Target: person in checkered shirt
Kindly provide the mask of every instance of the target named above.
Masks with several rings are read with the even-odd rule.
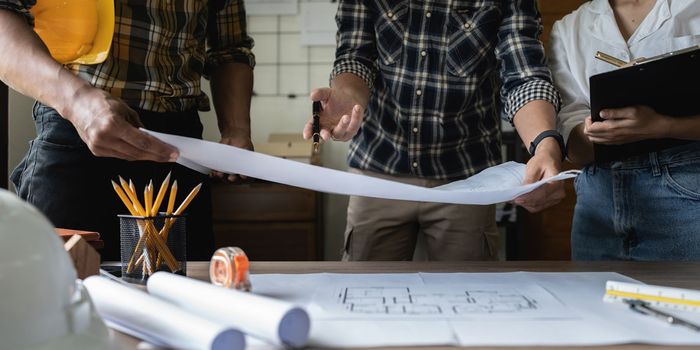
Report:
[[[513,123],[526,146],[535,140],[533,156],[527,165],[525,183],[558,174],[565,149],[554,123],[560,99],[546,64],[543,47],[538,38],[542,28],[536,0],[400,1],[376,0],[340,0],[336,18],[338,27],[336,57],[329,87],[313,90],[310,99],[322,102],[321,137],[325,140],[350,141],[349,171],[421,186],[432,187],[468,177],[486,168],[502,162],[500,117]],[[498,249],[498,233],[495,221],[495,207],[405,202],[351,196],[348,208],[343,260],[411,260],[418,236],[424,234],[429,260],[495,259]],[[516,199],[515,203],[531,211],[538,211],[557,203],[564,197],[563,185],[559,181]],[[304,130],[304,137],[311,137],[312,125],[310,120]]]
[[[58,227],[98,231],[106,244],[101,253],[103,260],[120,260],[119,223],[117,216],[126,212],[109,183],[119,175],[132,180],[142,189],[151,179],[159,184],[170,171],[183,193],[202,182],[204,186],[187,211],[187,258],[191,260],[209,260],[214,249],[209,191],[207,184],[208,177],[173,163],[178,157],[178,150],[137,129],[142,126],[151,130],[201,139],[203,128],[198,115],[198,110],[208,110],[211,103],[200,87],[202,75],[209,76],[223,143],[251,149],[249,112],[252,89],[254,58],[252,52],[253,40],[247,35],[243,0],[200,0],[150,1],[115,0],[115,30],[109,54],[104,62],[94,65],[71,64],[63,66],[52,58],[47,48],[32,29],[35,19],[30,11],[37,3],[50,0],[0,0],[0,79],[14,89],[37,100],[32,113],[38,133],[24,159],[14,171],[11,177],[20,197],[37,207]],[[235,175],[217,174],[235,181]]]

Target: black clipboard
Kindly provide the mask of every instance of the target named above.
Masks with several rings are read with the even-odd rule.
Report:
[[[591,114],[594,122],[602,120],[599,115],[601,110],[609,108],[620,108],[638,105],[645,105],[652,108],[659,113],[674,117],[684,117],[700,115],[700,45],[683,50],[669,53],[650,59],[639,64],[596,75],[590,77]],[[653,139],[619,145],[594,145],[595,162],[599,163],[620,160],[636,155],[647,153],[696,141],[672,139]]]

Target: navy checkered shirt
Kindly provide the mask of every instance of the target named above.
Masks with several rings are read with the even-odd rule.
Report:
[[[396,175],[405,175],[434,179],[461,179],[501,162],[500,117],[510,120],[523,105],[534,100],[550,101],[558,110],[560,97],[553,85],[539,37],[542,27],[536,0],[476,0],[462,1],[444,0],[402,1],[380,0],[340,0],[336,19],[338,26],[338,44],[332,77],[342,73],[352,73],[362,78],[370,88],[371,95],[361,128],[351,143],[348,160],[351,167]]]

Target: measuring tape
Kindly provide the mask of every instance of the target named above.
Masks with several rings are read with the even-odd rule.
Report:
[[[241,248],[235,247],[225,247],[217,250],[211,258],[209,272],[211,282],[216,285],[243,291],[251,291],[251,284],[249,278],[249,261],[245,253]]]
[[[606,282],[606,290],[604,300],[608,302],[621,302],[625,300],[640,300],[648,302],[648,305],[665,307],[674,309],[700,312],[700,291],[685,289],[650,285],[629,283],[613,281]]]

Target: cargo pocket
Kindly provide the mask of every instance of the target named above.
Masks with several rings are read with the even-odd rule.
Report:
[[[348,225],[344,234],[344,243],[343,248],[341,252],[343,261],[351,261],[352,247],[353,230],[354,228],[352,226]]]
[[[26,167],[27,162],[27,158],[29,157],[33,144],[33,140],[29,142],[29,151],[17,166],[13,170],[10,176],[10,180],[15,187],[16,192],[19,196],[22,188],[22,176]]]
[[[478,7],[461,5],[452,9],[448,21],[448,29],[450,33],[448,40],[448,51],[446,57],[446,64],[448,72],[457,76],[464,77],[473,72],[480,63],[493,54],[496,39],[501,19],[501,11],[496,5],[486,5]]]

